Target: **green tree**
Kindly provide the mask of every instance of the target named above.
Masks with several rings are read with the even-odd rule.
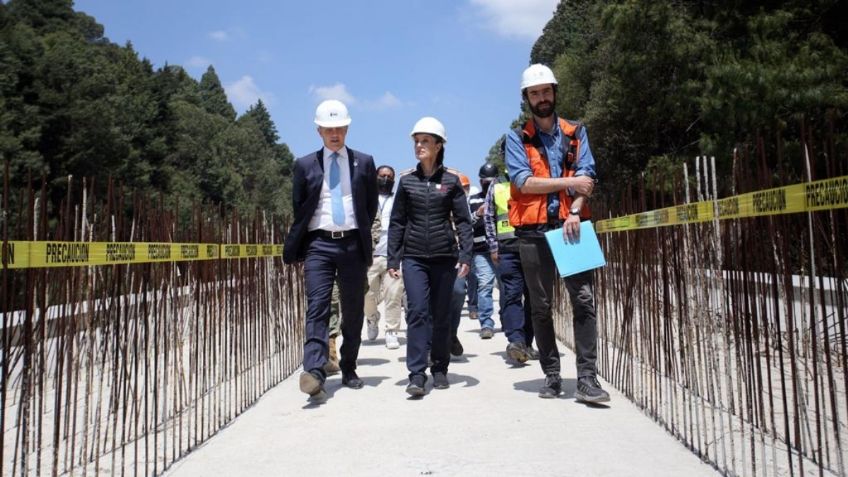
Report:
[[[287,145],[278,142],[279,138],[276,127],[270,116],[270,114],[262,101],[260,100],[245,112],[239,119],[239,123],[253,122],[261,132],[266,144],[273,150],[273,156],[281,174],[289,176],[294,158]]]
[[[759,134],[783,133],[801,118],[841,117],[846,113],[848,84],[846,54],[848,35],[838,19],[848,14],[848,4],[834,0],[804,1],[737,2],[729,0],[666,2],[635,0],[593,2],[578,0],[562,2],[532,49],[531,62],[552,63],[559,82],[557,112],[561,117],[583,120],[589,127],[590,140],[604,187],[616,187],[650,167],[653,171],[706,152],[724,160],[738,141],[749,141]],[[844,140],[844,124],[837,137],[837,143]]]
[[[235,111],[227,98],[226,93],[215,71],[214,67],[210,65],[202,76],[200,83],[200,93],[201,103],[207,111],[214,114],[218,114],[231,121],[235,119],[236,115]]]

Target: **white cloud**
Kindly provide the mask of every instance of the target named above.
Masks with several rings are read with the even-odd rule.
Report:
[[[267,105],[271,104],[273,100],[273,94],[261,90],[256,84],[253,78],[249,75],[245,75],[238,80],[224,86],[226,92],[229,100],[240,110],[244,110],[253,105],[260,99]]]
[[[389,91],[386,91],[376,102],[377,107],[386,109],[395,108],[402,106],[403,104],[401,100]]]
[[[480,9],[479,13],[485,20],[487,28],[491,29],[500,35],[506,37],[518,37],[534,39],[540,35],[546,23],[551,19],[560,0],[470,0],[471,4]]]
[[[209,33],[209,37],[215,40],[220,42],[224,42],[229,40],[230,36],[227,31],[221,30],[217,30]]]
[[[387,91],[377,99],[362,99],[358,98],[348,91],[347,86],[341,82],[330,86],[320,86],[310,85],[309,92],[318,101],[322,101],[330,99],[335,99],[341,101],[349,106],[356,106],[361,109],[370,110],[382,110],[402,107],[406,104],[391,92]]]
[[[356,98],[352,94],[348,92],[346,85],[342,83],[337,83],[331,86],[318,86],[310,85],[309,92],[311,94],[320,101],[331,99],[335,99],[341,101],[347,105],[351,105],[357,102]]]
[[[192,68],[204,69],[213,63],[210,60],[204,57],[200,56],[193,56],[186,61],[186,66]]]

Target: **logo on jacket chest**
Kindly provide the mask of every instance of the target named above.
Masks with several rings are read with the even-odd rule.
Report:
[[[451,188],[451,185],[447,184],[436,183],[433,187],[433,190],[440,193],[446,194],[446,193],[450,192]]]

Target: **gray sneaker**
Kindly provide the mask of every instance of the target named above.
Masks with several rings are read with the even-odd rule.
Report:
[[[433,385],[434,389],[449,389],[449,383],[445,373],[439,372],[435,372],[433,375]]]
[[[415,397],[419,397],[425,395],[425,387],[426,377],[422,375],[415,375],[410,378],[408,386],[406,387],[406,391],[410,396]]]
[[[539,397],[547,399],[554,398],[558,397],[561,392],[561,378],[559,374],[550,374],[546,376],[544,385],[539,391]]]
[[[610,401],[610,395],[603,389],[595,376],[585,376],[578,379],[577,388],[575,392],[575,400],[590,403],[601,403]]]
[[[481,339],[490,339],[493,337],[494,333],[493,329],[491,328],[486,327],[481,329],[480,334]]]

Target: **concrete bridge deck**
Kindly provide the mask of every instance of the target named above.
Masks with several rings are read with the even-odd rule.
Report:
[[[498,332],[492,340],[481,340],[477,334],[479,324],[463,315],[459,333],[467,354],[451,363],[448,375],[452,387],[446,390],[432,390],[428,380],[428,393],[422,400],[410,400],[404,390],[407,383],[404,339],[399,350],[386,350],[382,335],[374,342],[363,341],[358,371],[366,386],[358,391],[342,387],[339,374],[327,379],[328,400],[321,404],[309,403],[298,387],[298,372],[275,387],[229,426],[166,471],[169,476],[391,475],[396,476],[445,475],[478,476],[506,475],[525,476],[704,476],[717,474],[612,387],[601,381],[611,394],[610,406],[592,407],[574,401],[575,380],[574,355],[562,343],[564,393],[559,399],[545,400],[535,395],[544,378],[536,360],[523,367],[512,367],[505,362],[506,337]]]

